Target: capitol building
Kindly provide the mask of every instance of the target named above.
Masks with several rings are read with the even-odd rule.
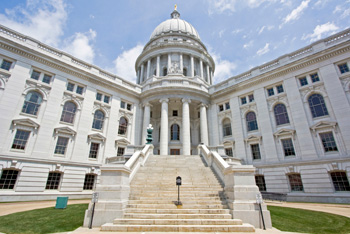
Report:
[[[136,84],[127,80],[4,26],[0,26],[0,201],[50,200],[62,195],[72,198],[89,198],[100,180],[102,166],[115,162],[127,162],[137,152],[142,152],[146,145],[147,127],[153,126],[152,153],[155,157],[169,155],[180,157],[202,154],[203,149],[208,150],[209,155],[220,155],[227,164],[238,161],[243,165],[253,165],[256,185],[261,192],[286,194],[288,201],[350,203],[350,42],[350,29],[346,30],[315,42],[289,54],[282,55],[274,60],[213,85],[215,73],[215,63],[194,27],[180,17],[180,13],[176,9],[169,18],[157,26],[135,63]]]

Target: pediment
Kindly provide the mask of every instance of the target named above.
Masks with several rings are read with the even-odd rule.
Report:
[[[120,139],[116,139],[115,142],[117,144],[124,145],[128,145],[131,143],[125,138],[118,138]]]
[[[90,134],[89,133],[88,138],[91,139],[102,141],[104,142],[106,138],[105,136],[100,133],[92,133],[94,134]]]
[[[293,135],[295,134],[295,130],[293,129],[288,129],[285,128],[281,129],[274,133],[275,136],[288,135]]]
[[[29,118],[22,118],[20,119],[14,119],[12,122],[14,126],[19,125],[30,127],[34,128],[35,129],[39,128],[41,126],[38,123],[33,120]]]
[[[245,137],[245,141],[260,141],[262,137],[261,135],[253,134],[255,135],[249,135],[246,139]]]
[[[317,123],[310,127],[313,130],[325,128],[334,128],[337,124],[337,122],[335,121],[321,121]]]
[[[66,126],[67,127],[58,127],[54,129],[55,133],[57,134],[61,133],[62,134],[72,135],[72,136],[76,135],[76,131],[70,127]]]
[[[229,146],[228,145],[230,146],[234,144],[236,142],[234,140],[230,141],[229,140],[225,140],[223,143],[223,145]]]

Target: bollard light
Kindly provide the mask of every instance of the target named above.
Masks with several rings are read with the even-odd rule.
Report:
[[[182,183],[182,179],[179,175],[176,179],[176,184],[177,186],[181,186]]]
[[[182,178],[179,176],[177,176],[176,180],[176,184],[178,187],[178,202],[177,200],[176,204],[178,207],[182,205],[182,203],[180,201],[180,187],[182,184]]]

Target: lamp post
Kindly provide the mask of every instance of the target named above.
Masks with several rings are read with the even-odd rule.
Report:
[[[183,205],[182,204],[180,200],[180,187],[182,184],[182,178],[179,176],[177,176],[176,180],[176,184],[178,187],[178,201],[176,203],[177,206]]]
[[[147,128],[147,137],[146,139],[147,143],[145,144],[152,144],[153,139],[152,136],[153,128],[151,124],[149,124],[149,126]]]

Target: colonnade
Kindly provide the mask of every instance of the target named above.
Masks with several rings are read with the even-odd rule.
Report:
[[[190,110],[189,106],[192,100],[183,98],[182,101],[182,154],[185,155],[191,155],[191,144],[190,121]],[[168,109],[169,98],[165,98],[158,101],[161,103],[161,120],[160,127],[161,125],[160,136],[160,155],[168,155],[169,131],[168,116],[169,118]],[[207,105],[203,104],[199,104],[200,112],[200,139],[202,144],[208,145],[209,143],[208,135],[207,112]],[[150,122],[150,118],[151,106],[149,103],[145,103],[144,106],[143,132],[142,135],[142,144],[146,143],[145,142],[146,136],[146,129]]]
[[[152,58],[149,58],[147,61],[141,64],[137,71],[137,83],[139,84],[146,80],[152,76],[152,70],[151,72],[152,64]],[[204,81],[204,71],[205,71],[207,75],[206,80],[208,83],[212,84],[213,72],[208,63],[204,62],[201,58],[198,58],[199,62],[199,75]],[[195,58],[193,55],[189,55],[190,57],[190,73],[186,75],[194,78],[195,74]],[[162,75],[161,74],[160,59],[161,55],[156,56],[156,71],[155,75],[158,77]],[[184,64],[183,53],[176,53],[179,57],[179,69],[182,73],[184,68]],[[172,64],[172,53],[168,53],[170,54],[167,54],[167,69],[171,68]],[[146,69],[146,74],[144,74],[145,70]],[[145,63],[146,64],[146,68],[145,67]]]

